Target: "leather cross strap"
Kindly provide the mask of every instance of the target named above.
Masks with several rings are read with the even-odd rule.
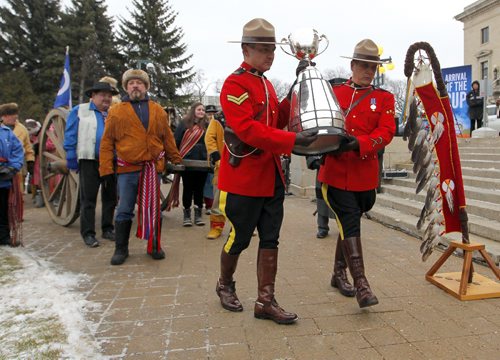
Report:
[[[369,88],[371,89],[366,92],[359,98],[353,103],[351,105],[344,113],[344,115],[346,118],[348,114],[365,98],[374,91],[374,89],[373,87]],[[355,88],[354,91],[356,91]]]

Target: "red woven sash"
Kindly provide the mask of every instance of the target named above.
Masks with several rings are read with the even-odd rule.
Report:
[[[150,254],[154,251],[158,251],[160,247],[161,228],[160,223],[161,215],[160,210],[160,184],[156,169],[156,162],[164,157],[164,150],[156,159],[133,164],[118,158],[117,161],[118,166],[123,166],[142,165],[139,181],[137,201],[138,207],[138,223],[136,236],[141,239],[148,240],[148,253]]]

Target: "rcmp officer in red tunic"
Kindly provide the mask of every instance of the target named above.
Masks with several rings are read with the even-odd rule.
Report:
[[[378,67],[382,62],[378,54],[378,47],[372,40],[364,39],[356,45],[351,62],[352,77],[345,83],[333,86],[333,90],[345,115],[345,127],[348,137],[338,150],[325,156],[324,163],[320,168],[318,179],[322,184],[323,197],[334,212],[339,226],[339,230],[331,285],[337,288],[345,296],[356,296],[360,307],[376,305],[378,300],[371,290],[365,275],[361,239],[361,215],[370,210],[375,203],[379,169],[378,165],[377,152],[390,143],[395,133],[394,108],[394,96],[389,92],[371,85]],[[349,282],[346,275],[346,261],[354,281],[354,288]]]
[[[274,290],[278,259],[278,240],[283,217],[284,181],[279,154],[290,153],[295,144],[306,146],[312,143],[316,138],[316,134],[296,133],[281,130],[288,124],[289,104],[286,100],[280,105],[272,85],[262,74],[271,68],[276,47],[275,29],[267,20],[256,18],[244,25],[242,40],[234,42],[241,43],[244,61],[239,68],[225,80],[220,97],[222,109],[226,118],[226,127],[224,136],[225,146],[222,154],[218,184],[220,191],[220,207],[232,225],[231,231],[221,253],[221,270],[216,289],[223,307],[228,310],[237,312],[244,310],[235,292],[235,284],[233,277],[240,253],[249,246],[253,231],[256,227],[260,237],[257,264],[258,286],[258,297],[255,303],[254,314],[256,318],[272,320],[280,324],[289,324],[297,321],[297,315],[283,310],[274,298]]]

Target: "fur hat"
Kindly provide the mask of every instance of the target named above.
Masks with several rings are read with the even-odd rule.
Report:
[[[118,87],[118,81],[114,78],[109,76],[105,76],[100,79],[99,78],[99,82],[104,82],[108,83],[113,87],[117,89]]]
[[[0,105],[0,116],[9,115],[15,115],[19,114],[19,108],[17,104],[18,103],[8,103]]]
[[[255,18],[246,23],[243,28],[243,32],[241,41],[228,41],[231,43],[249,43],[258,44],[256,43],[265,44],[286,44],[284,43],[276,42],[275,29],[273,25],[266,20],[262,18]]]
[[[138,79],[142,81],[146,86],[146,90],[148,90],[150,86],[150,80],[148,75],[145,71],[138,69],[130,69],[126,71],[125,72],[122,77],[122,86],[126,91],[128,81],[132,80],[133,79]]]
[[[381,64],[389,62],[389,60],[381,61],[379,54],[379,49],[377,45],[370,39],[363,39],[355,46],[354,51],[352,57],[346,56],[341,56],[341,57],[360,61],[376,63]]]

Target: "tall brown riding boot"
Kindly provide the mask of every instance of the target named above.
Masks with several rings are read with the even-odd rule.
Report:
[[[356,291],[352,284],[349,281],[347,277],[346,270],[347,266],[342,249],[341,239],[340,234],[337,239],[337,244],[336,248],[334,265],[333,272],[331,280],[331,286],[339,289],[339,292],[343,295],[347,297],[355,297]]]
[[[277,271],[278,253],[278,249],[259,249],[257,264],[258,290],[258,300],[255,302],[254,313],[255,318],[262,319],[269,319],[279,324],[292,324],[299,318],[296,314],[287,312],[279,306],[274,296],[275,286],[275,279]]]
[[[371,290],[368,282],[365,276],[364,265],[361,242],[361,237],[351,237],[342,240],[342,248],[352,276],[354,280],[354,286],[356,290],[356,297],[360,308],[371,306],[378,304],[378,300]]]
[[[230,255],[223,249],[221,253],[221,273],[216,286],[216,292],[220,299],[222,307],[227,310],[235,312],[239,312],[243,311],[243,307],[238,298],[235,291],[235,281],[233,281],[233,275],[236,269],[238,259],[240,255]]]

